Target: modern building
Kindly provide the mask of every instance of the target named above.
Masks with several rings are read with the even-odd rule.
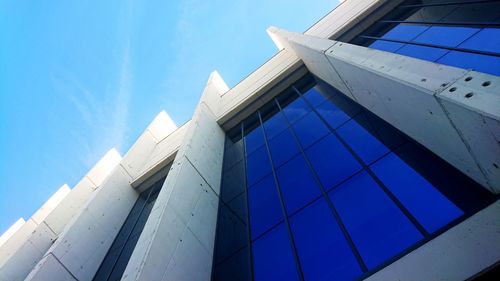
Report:
[[[160,113],[122,158],[112,149],[72,190],[65,186],[29,220],[18,222],[0,241],[0,280],[70,280],[74,281],[109,280],[257,280],[487,280],[499,273],[500,247],[500,1],[416,0],[346,0],[302,34],[269,27],[268,32],[280,51],[230,90],[216,71],[211,74],[191,120],[178,129],[165,112]]]

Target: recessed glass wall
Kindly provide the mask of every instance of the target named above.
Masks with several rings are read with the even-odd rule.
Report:
[[[492,202],[491,194],[433,154],[323,82],[305,78],[264,106],[227,134],[221,195],[212,280],[355,280],[366,277]]]
[[[95,281],[105,281],[120,280],[125,270],[131,256],[153,207],[159,193],[166,178],[164,177],[142,192],[134,205],[122,227],[116,237],[107,254],[93,279]]]
[[[465,1],[425,0],[419,1],[411,0],[404,2],[385,17],[374,24],[355,39],[351,43],[386,51],[453,66],[496,75],[500,75],[500,1]]]

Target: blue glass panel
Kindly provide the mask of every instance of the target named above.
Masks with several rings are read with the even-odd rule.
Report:
[[[326,189],[330,188],[344,180],[358,171],[362,168],[355,158],[347,151],[335,136],[329,135],[318,142],[305,151],[306,153],[311,162],[311,163],[319,177],[321,182]]]
[[[396,53],[416,58],[429,61],[434,61],[438,59],[450,51],[446,49],[435,48],[423,46],[413,45],[407,44],[397,51]]]
[[[345,226],[368,268],[372,269],[415,243],[423,237],[402,212],[366,172],[362,172],[330,192],[330,196]]]
[[[299,153],[299,149],[294,137],[289,129],[287,129],[277,136],[269,141],[269,145],[273,162],[275,167],[279,166],[285,162],[290,159],[295,155]]]
[[[432,26],[424,32],[415,38],[413,41],[421,43],[426,43],[450,47],[455,47],[471,36],[479,30],[478,28],[460,27],[452,26]]]
[[[372,169],[389,189],[423,226],[426,230],[432,233],[463,214],[463,212],[444,196],[426,180],[397,156],[393,152],[372,165]]]
[[[382,38],[393,39],[398,40],[409,41],[411,40],[424,31],[429,27],[425,26],[400,24],[399,24],[382,36]]]
[[[326,96],[322,94],[314,88],[311,88],[303,95],[310,104],[314,107],[318,106],[320,104],[326,100],[327,98]]]
[[[291,281],[298,280],[297,272],[286,228],[283,223],[278,226],[264,236],[254,242],[252,246],[253,254],[254,278],[255,281],[266,281],[289,280]]]
[[[280,112],[278,112],[268,120],[263,122],[264,130],[265,128],[267,138],[270,139],[275,136],[288,127],[288,126],[284,117]]]
[[[326,203],[325,199],[320,199],[291,218],[290,222],[299,258],[304,275],[304,280],[353,280],[362,274],[362,272],[354,256],[332,214],[330,209]]]
[[[279,198],[273,176],[269,175],[248,190],[249,198],[249,204],[250,220],[252,239],[256,238],[271,227],[279,222],[283,217]]]
[[[340,109],[334,105],[331,101],[327,101],[322,104],[316,109],[317,111],[333,129],[335,129],[350,119],[350,117]]]
[[[338,133],[358,155],[362,158],[365,163],[370,163],[389,151],[390,150],[364,128],[358,124],[355,120],[351,120],[337,130]]]
[[[318,140],[322,137],[328,134],[330,131],[317,115],[315,112],[311,112],[292,126],[303,148],[305,148],[309,146]]]
[[[267,152],[266,146],[261,146],[261,147],[249,155],[247,157],[247,182],[248,186],[249,186],[255,183],[263,177],[271,172],[271,166]]]
[[[479,32],[463,43],[458,47],[469,49],[499,53],[500,53],[500,28],[485,28]]]
[[[261,126],[259,126],[245,136],[246,153],[248,154],[252,152],[261,146],[264,145],[264,137]]]
[[[302,155],[299,155],[282,166],[277,171],[277,175],[286,209],[289,215],[305,205],[317,197],[321,194],[320,189],[317,185],[309,168]]]
[[[403,46],[405,44],[399,43],[386,41],[378,40],[377,40],[368,46],[369,47],[375,49],[376,49],[389,52],[394,52]]]
[[[466,69],[472,69],[477,71],[491,74],[495,75],[500,76],[500,58],[492,56],[477,54],[460,52],[456,51],[452,51],[446,55],[442,58],[437,61],[439,63],[449,65]]]
[[[309,106],[302,98],[297,98],[297,99],[288,105],[284,108],[283,107],[283,111],[287,118],[290,123],[293,123],[301,118],[305,115],[311,110]]]

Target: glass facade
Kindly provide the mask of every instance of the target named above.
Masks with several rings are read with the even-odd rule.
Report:
[[[120,280],[123,274],[134,249],[140,236],[159,193],[166,178],[164,177],[142,192],[133,207],[105,257],[93,279],[95,281],[105,281]]]
[[[492,202],[491,194],[448,164],[386,123],[321,81],[315,82],[312,77],[306,77],[268,103],[227,134],[214,259],[213,280],[355,280],[366,277]]]
[[[443,64],[496,75],[500,75],[500,1],[417,1],[411,0],[405,2],[356,38],[351,43]]]

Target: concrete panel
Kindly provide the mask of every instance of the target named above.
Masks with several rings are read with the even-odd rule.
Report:
[[[4,264],[6,260],[18,250],[29,238],[32,233],[36,228],[37,225],[36,222],[30,219],[20,227],[18,231],[0,247],[0,265]]]
[[[500,144],[498,136],[500,129],[492,124],[499,124],[500,120],[500,77],[476,72],[469,72],[465,77],[448,86],[448,88],[440,93],[436,96],[442,105],[445,111],[464,141],[488,180],[493,192],[500,193]]]
[[[0,237],[0,247],[11,237],[24,225],[26,221],[25,222],[24,218],[19,218],[16,222],[5,231]]]
[[[385,280],[403,280],[407,281],[434,280],[449,281],[460,280],[466,280],[500,261],[500,200],[493,204],[410,253],[366,279],[370,281]]]
[[[43,221],[42,223],[36,226],[35,230],[31,233],[29,238],[13,253],[9,257],[4,263],[0,265],[0,280],[19,281],[24,280],[31,270],[38,262],[56,239],[56,235],[52,231]]]
[[[94,192],[89,200],[77,216],[75,216],[45,255],[52,255],[60,262],[63,267],[80,281],[92,279],[109,248],[136,200],[138,196],[137,192],[130,186],[131,179],[127,172],[120,165],[106,178],[101,187]],[[27,280],[44,280],[41,275],[32,272]],[[44,270],[38,270],[38,272],[47,272]],[[38,267],[43,267],[39,262]]]
[[[167,281],[168,280],[210,280],[212,265],[212,254],[208,253],[195,235],[191,231],[187,230],[184,234],[176,249],[172,258],[168,264],[168,267],[161,280]]]
[[[87,172],[86,177],[94,184],[96,188],[99,187],[115,167],[119,164],[121,160],[121,156],[115,148],[112,148]]]
[[[155,138],[157,143],[164,139],[166,137],[177,129],[177,126],[171,118],[165,111],[161,111],[155,118],[148,127],[147,129],[153,136]]]
[[[4,280],[15,281],[24,280],[32,268],[36,265],[39,260],[43,255],[34,245],[27,241],[18,249],[15,254],[10,257],[5,263],[0,266],[0,280]]]
[[[189,126],[190,121],[189,121],[183,125],[175,131],[166,137],[156,145],[152,152],[147,158],[138,177],[133,180],[132,185],[133,187],[137,187],[145,180],[149,178],[174,160],[175,155],[178,150],[183,139],[186,133]]]
[[[42,223],[43,221],[52,211],[65,197],[71,190],[67,184],[65,184],[57,190],[32,216],[31,218],[38,224]]]
[[[37,276],[37,280],[65,281],[79,281],[73,276],[72,276],[70,272],[66,270],[62,264],[51,254],[49,254],[42,259],[28,276],[25,280],[33,280],[34,276]]]
[[[156,138],[147,130],[141,134],[136,142],[132,146],[128,152],[125,155],[120,163],[120,164],[129,174],[133,179],[137,178],[140,174],[145,163],[157,144]]]
[[[74,216],[77,215],[82,206],[87,202],[91,195],[94,191],[96,187],[93,183],[88,177],[84,177],[71,191],[65,198],[44,220],[55,233],[58,234],[62,233],[63,229]]]
[[[220,105],[220,94],[225,88],[218,74],[212,74],[181,144],[171,168],[126,269],[122,280],[209,280],[211,270],[218,205],[217,193],[220,187],[220,181],[225,134],[218,125],[214,113],[219,108],[209,108]]]

